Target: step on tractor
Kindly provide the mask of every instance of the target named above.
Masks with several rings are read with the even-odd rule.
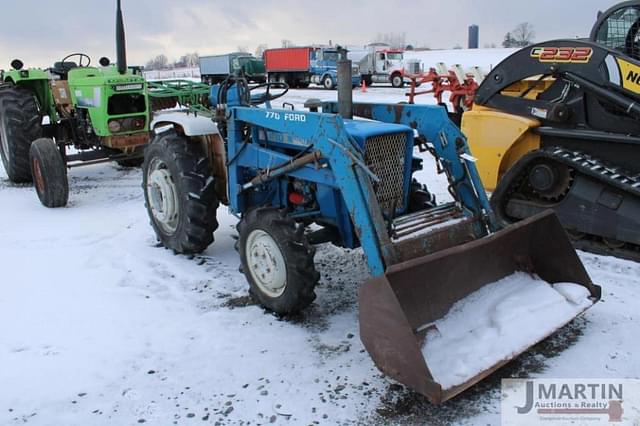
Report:
[[[473,111],[464,113],[462,120],[462,129],[469,139],[485,187],[493,192],[491,202],[500,223],[513,223],[552,208],[578,248],[593,252],[640,261],[640,1],[628,1],[614,6],[604,13],[600,13],[589,40],[555,40],[524,48],[506,59],[489,74],[477,91]]]
[[[464,136],[442,107],[401,104],[352,103],[351,66],[344,53],[339,65],[338,102],[307,101],[304,110],[271,106],[288,89],[285,83],[268,83],[261,89],[251,88],[243,78],[233,76],[210,90],[211,116],[217,125],[217,135],[196,141],[169,127],[157,131],[145,154],[143,174],[146,207],[155,233],[162,245],[178,253],[197,254],[213,243],[219,205],[225,205],[239,218],[237,248],[251,296],[267,310],[284,317],[302,311],[313,302],[320,276],[314,264],[315,246],[328,242],[349,249],[362,248],[371,276],[361,287],[359,294],[360,337],[380,371],[438,403],[454,397],[556,330],[550,329],[524,346],[512,345],[506,355],[459,381],[455,386],[439,384],[421,351],[428,330],[458,302],[487,285],[521,270],[538,275],[549,283],[576,282],[594,303],[600,298],[600,288],[592,283],[554,214],[545,212],[520,224],[499,229]],[[438,205],[426,186],[412,178],[423,167],[417,148],[435,155],[440,171],[447,176],[454,201]]]
[[[155,111],[176,106],[179,101],[188,104],[200,102],[209,90],[207,85],[173,82],[156,83],[149,87],[138,67],[127,67],[124,28],[121,7],[118,1],[116,27],[117,65],[111,65],[109,59],[102,58],[98,67],[91,66],[91,58],[82,52],[69,55],[47,69],[25,68],[21,60],[14,60],[9,71],[0,73],[0,151],[5,170],[11,182],[20,183],[34,182],[37,194],[43,205],[52,208],[66,206],[69,195],[67,169],[72,167],[114,161],[124,167],[133,167],[142,165],[144,147],[149,143],[149,132],[155,124],[169,119],[151,113]],[[183,127],[190,131],[195,118],[189,117]]]

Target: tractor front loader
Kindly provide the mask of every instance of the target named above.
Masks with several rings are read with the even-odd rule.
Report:
[[[99,67],[91,66],[91,58],[82,52],[69,55],[48,69],[26,68],[20,60],[14,60],[9,71],[0,73],[0,152],[4,166],[10,180],[17,183],[34,182],[40,201],[47,207],[61,207],[67,204],[69,192],[67,178],[67,168],[113,161],[125,167],[141,166],[143,159],[143,151],[149,141],[153,122],[167,122],[168,118],[158,111],[176,106],[180,101],[184,104],[200,103],[208,92],[208,86],[186,82],[170,82],[148,85],[138,68],[127,66],[124,27],[120,1],[118,1],[116,27],[117,65],[111,65],[109,59],[101,58]],[[217,132],[214,124],[204,118],[190,117],[186,120],[181,116],[181,131],[196,137],[189,130],[195,127],[210,134]]]
[[[244,79],[234,77],[212,88],[210,98],[221,137],[189,142],[172,129],[157,133],[145,154],[144,185],[148,214],[159,240],[167,247],[186,254],[204,250],[213,240],[218,205],[225,204],[239,218],[237,251],[253,298],[267,309],[281,315],[297,313],[312,304],[320,276],[314,265],[315,245],[329,242],[345,248],[362,248],[372,277],[363,284],[359,294],[361,339],[376,364],[386,374],[438,403],[453,397],[573,319],[600,298],[600,288],[592,283],[555,216],[547,213],[502,230],[498,228],[463,134],[450,120],[445,109],[437,106],[351,103],[351,84],[339,88],[339,102],[308,101],[309,110],[275,109],[271,103],[287,89],[278,82],[281,92],[270,82],[261,91],[251,90]],[[515,341],[499,336],[503,351],[452,380],[443,381],[433,371],[427,348],[435,348],[431,333],[437,330],[448,336],[440,321],[479,291],[493,294],[491,285],[520,271],[523,276],[540,278],[548,283],[572,282],[589,301],[553,325],[545,320],[554,311],[536,315],[527,326],[538,332]],[[412,179],[423,163],[414,153],[416,146],[430,151],[448,178],[454,202],[437,205],[426,187]],[[350,82],[350,62],[340,61],[341,82]],[[526,306],[540,300],[521,300],[512,313],[535,312]],[[480,319],[473,317],[458,321],[472,328]],[[515,286],[506,299],[518,300],[520,287]]]

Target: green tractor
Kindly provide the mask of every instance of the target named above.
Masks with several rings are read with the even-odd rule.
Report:
[[[174,107],[188,92],[190,99],[208,92],[208,88],[174,84],[170,88],[156,84],[150,88],[139,68],[127,66],[124,28],[120,0],[118,0],[116,26],[117,64],[112,66],[108,58],[99,59],[99,67],[91,66],[91,58],[82,52],[69,55],[48,69],[25,69],[21,60],[14,60],[9,71],[0,73],[0,151],[5,169],[11,181],[17,183],[34,182],[38,196],[43,205],[52,208],[66,206],[69,195],[67,169],[76,166],[114,161],[127,168],[142,165],[145,146],[149,143],[154,117],[151,111]]]

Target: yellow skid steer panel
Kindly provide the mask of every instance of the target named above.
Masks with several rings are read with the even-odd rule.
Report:
[[[468,140],[473,156],[478,159],[476,164],[486,190],[493,191],[503,174],[507,171],[523,156],[529,152],[540,148],[540,137],[530,130],[539,127],[540,123],[536,120],[503,113],[484,107],[474,106],[473,110],[463,114],[462,121],[462,130]]]

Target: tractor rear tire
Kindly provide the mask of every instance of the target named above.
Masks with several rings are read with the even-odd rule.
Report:
[[[41,202],[45,207],[52,208],[59,208],[67,205],[69,196],[69,190],[66,165],[59,149],[55,142],[51,139],[45,138],[35,140],[31,145],[30,150],[30,156],[31,172],[34,181],[37,194]]]
[[[156,135],[146,150],[143,168],[143,186],[145,197],[145,205],[158,240],[166,247],[182,254],[194,254],[202,252],[214,241],[214,232],[218,227],[216,212],[219,205],[210,163],[201,145],[171,130]]]
[[[309,243],[304,234],[304,227],[287,217],[283,211],[268,207],[249,210],[238,225],[239,239],[237,246],[240,253],[242,269],[249,283],[251,297],[265,308],[279,315],[288,315],[298,313],[310,305],[316,298],[314,290],[320,278],[314,264],[315,248]]]
[[[41,137],[42,133],[41,117],[34,94],[30,90],[12,85],[0,86],[0,152],[5,170],[10,180],[15,183],[27,183],[32,182],[29,153],[32,142]]]

